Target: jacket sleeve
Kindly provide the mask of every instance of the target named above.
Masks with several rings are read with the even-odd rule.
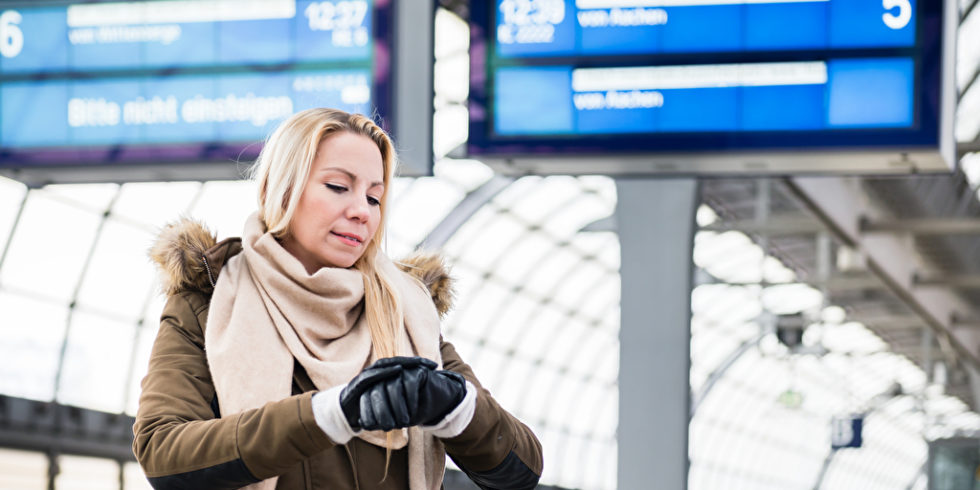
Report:
[[[471,480],[484,490],[509,489],[518,490],[535,488],[543,468],[542,449],[539,441],[530,429],[501,407],[478,381],[469,365],[463,362],[451,343],[444,341],[440,344],[444,368],[459,373],[476,386],[478,392],[475,411],[471,422],[458,436],[442,440],[449,455]]]
[[[189,293],[170,296],[162,314],[160,328],[153,346],[147,374],[142,383],[142,391],[134,429],[133,451],[154,489],[212,488],[217,489],[236,488],[283,473],[303,460],[333,444],[317,425],[312,412],[311,392],[268,403],[263,407],[219,418],[215,393],[205,355],[202,322],[206,321],[207,301],[203,296]]]

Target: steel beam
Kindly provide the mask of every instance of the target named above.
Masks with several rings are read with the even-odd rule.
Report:
[[[869,290],[876,290],[885,288],[879,278],[869,275],[850,276],[842,275],[836,275],[824,280],[817,279],[813,280],[804,278],[798,281],[787,283],[776,283],[765,281],[731,282],[718,279],[699,269],[695,276],[695,285],[720,284],[745,287],[750,286],[770,287],[800,283],[804,283],[818,289],[825,290],[831,293],[838,292]]]
[[[976,82],[979,77],[980,79],[980,67],[978,67],[970,78],[967,82],[963,87],[961,91],[958,92],[958,98],[962,99],[963,97],[971,88]]]
[[[21,201],[9,232],[4,247],[0,253],[0,270],[2,270],[5,261],[18,228],[29,198],[31,193],[31,189],[27,189]]]
[[[980,406],[980,371],[971,366],[967,366],[966,370],[968,378],[968,383],[971,392],[974,398],[974,406]]]
[[[860,231],[866,233],[886,232],[905,233],[916,235],[945,235],[980,234],[980,219],[931,218],[923,219],[894,219],[872,220],[863,216],[860,222]]]
[[[757,347],[761,341],[770,331],[766,329],[760,329],[760,333],[753,337],[746,340],[737,348],[723,361],[719,365],[708,377],[697,394],[692,397],[691,408],[690,407],[692,419],[696,413],[699,406],[706,398],[718,381],[720,381],[731,367],[747,352]]]
[[[951,321],[953,328],[963,328],[980,329],[980,317],[976,316],[968,315],[962,315],[956,314],[952,317]]]
[[[916,272],[913,277],[913,285],[920,287],[946,287],[960,289],[976,289],[980,288],[980,274],[953,274],[937,273],[933,272],[929,273],[924,273]]]
[[[603,218],[599,219],[588,224],[581,228],[579,232],[618,232],[618,223],[614,214]]]
[[[120,482],[123,478],[123,464],[136,461],[132,450],[134,417],[122,414],[116,414],[48,402],[44,402],[0,395],[0,447],[42,453],[49,456],[48,488],[54,488],[54,481],[59,473],[58,456],[66,454],[110,459],[120,463]],[[443,486],[447,490],[462,490],[479,489],[462,472],[447,469]],[[559,487],[540,485],[536,488],[544,490],[566,490]]]
[[[966,19],[970,14],[975,7],[980,3],[978,0],[974,0],[968,4],[963,10],[960,15],[961,21]]]
[[[980,358],[977,353],[980,337],[980,333],[962,329],[953,329],[952,319],[956,315],[967,316],[973,309],[953,289],[946,287],[917,287],[914,279],[916,270],[923,268],[917,263],[917,255],[912,243],[890,233],[862,233],[861,220],[866,217],[872,221],[878,218],[879,211],[873,208],[858,178],[832,177],[793,177],[785,181],[791,192],[827,226],[841,242],[864,252],[870,270],[927,325],[934,330],[941,346],[954,350],[957,357],[976,369],[980,368]]]
[[[416,247],[417,249],[434,250],[442,248],[455,233],[464,224],[478,211],[498,194],[511,184],[515,179],[511,177],[506,177],[497,175],[466,195],[451,212],[446,215],[440,223],[433,228],[427,236]]]
[[[0,447],[11,448],[53,454],[68,454],[106,458],[118,461],[136,461],[132,451],[134,417],[122,414],[114,414],[49,402],[43,402],[12,397],[0,396]]]
[[[980,152],[980,138],[967,142],[963,142],[957,143],[956,150],[957,148],[957,156],[959,160],[964,155],[968,153]]]
[[[94,236],[89,248],[76,282],[70,299],[65,328],[62,336],[53,388],[56,400],[60,398],[61,384],[65,366],[66,355],[71,335],[71,329],[73,325],[73,319],[82,285],[84,284],[90,267],[104,230],[113,209],[122,192],[122,185],[118,185],[113,196],[102,214]]]
[[[699,231],[712,231],[716,232],[735,231],[773,236],[780,235],[789,235],[812,234],[818,233],[824,230],[823,224],[806,215],[775,215],[762,222],[756,219],[725,221],[714,223],[701,227]]]
[[[888,330],[893,329],[897,330],[904,329],[928,328],[926,324],[918,316],[912,315],[890,315],[886,316],[880,315],[863,317],[859,315],[849,316],[848,319],[856,321],[866,325],[874,329]]]
[[[822,463],[821,468],[814,483],[813,490],[820,490],[821,487],[827,472],[833,461],[837,453],[837,450],[831,449],[827,454]]]
[[[920,479],[926,476],[927,468],[927,463],[923,463],[919,470],[913,477],[907,486],[905,490],[915,490],[916,486]]]

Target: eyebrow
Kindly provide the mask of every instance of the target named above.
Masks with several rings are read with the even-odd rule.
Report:
[[[345,169],[337,167],[326,167],[321,170],[321,172],[336,171],[344,174],[348,176],[352,180],[356,181],[358,178],[356,175]],[[384,187],[384,183],[379,181],[371,182],[370,187],[374,187],[379,186]]]

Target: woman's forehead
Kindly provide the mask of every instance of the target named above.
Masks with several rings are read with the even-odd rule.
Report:
[[[362,180],[369,181],[372,185],[383,184],[384,171],[381,153],[374,141],[365,136],[345,132],[325,138],[320,144],[311,170],[315,173],[328,173],[335,172],[343,174],[355,180]]]

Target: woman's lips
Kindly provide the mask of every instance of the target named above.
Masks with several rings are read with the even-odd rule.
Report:
[[[348,245],[353,246],[360,246],[364,240],[358,235],[349,233],[345,233],[331,232],[333,235],[337,236],[340,241]]]

